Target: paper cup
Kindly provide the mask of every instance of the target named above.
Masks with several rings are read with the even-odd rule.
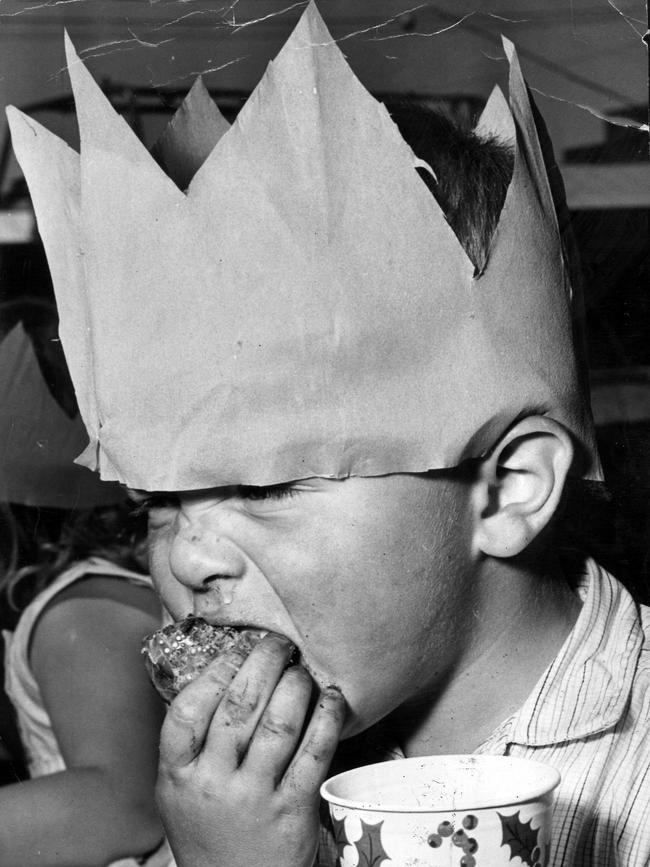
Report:
[[[329,804],[341,867],[491,867],[544,866],[549,862],[550,812],[554,790],[560,781],[560,775],[553,767],[525,759],[497,756],[457,755],[404,759],[366,766],[334,776],[321,786],[321,795]]]

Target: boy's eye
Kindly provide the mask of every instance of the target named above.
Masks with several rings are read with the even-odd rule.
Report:
[[[251,501],[274,500],[278,500],[295,496],[298,492],[290,482],[286,484],[282,484],[267,486],[240,486],[238,490],[239,496],[243,499]]]

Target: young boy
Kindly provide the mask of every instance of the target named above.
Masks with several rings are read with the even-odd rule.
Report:
[[[80,159],[26,118],[11,115],[15,146],[31,187],[61,306],[62,336],[91,441],[82,461],[126,485],[150,515],[150,570],[173,618],[194,612],[213,623],[256,626],[270,632],[246,659],[234,652],[216,661],[170,705],[161,743],[159,803],[179,866],[334,864],[327,834],[319,832],[319,787],[339,745],[351,763],[439,753],[481,752],[533,757],[560,769],[550,864],[640,866],[650,858],[650,837],[644,826],[648,789],[646,619],[617,581],[586,557],[579,576],[564,570],[554,527],[566,484],[586,486],[600,471],[573,345],[571,307],[555,214],[530,105],[511,45],[510,109],[496,92],[472,137],[432,120],[431,148],[408,147],[384,110],[358,84],[312,5],[230,130],[195,89],[154,152],[166,175],[111,111],[75,55],[69,55],[83,142]],[[294,646],[300,663],[286,667]]]

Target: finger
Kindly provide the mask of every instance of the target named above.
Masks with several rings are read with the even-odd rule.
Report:
[[[249,770],[267,779],[272,778],[276,784],[282,777],[297,747],[308,709],[312,690],[312,681],[305,669],[300,666],[295,666],[285,671],[270,699],[259,721],[241,766],[243,770]]]
[[[321,695],[301,744],[282,781],[282,786],[288,788],[295,794],[303,793],[307,797],[311,797],[325,779],[339,742],[346,715],[346,705],[344,697],[336,687],[330,685]]]
[[[171,703],[161,730],[160,751],[160,762],[169,766],[185,766],[195,759],[203,747],[210,724],[217,708],[230,684],[246,659],[245,655],[236,650],[230,650],[216,658],[200,673],[196,679],[187,685]]]
[[[255,729],[286,667],[295,647],[284,637],[269,632],[253,649],[230,684],[215,712],[205,740],[204,752],[212,761],[217,757],[223,770],[234,770],[240,765]]]

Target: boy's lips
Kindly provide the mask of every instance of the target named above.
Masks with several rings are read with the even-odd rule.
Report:
[[[230,618],[225,616],[220,612],[212,614],[195,611],[188,614],[187,618],[193,617],[203,620],[211,626],[216,628],[233,629],[243,633],[249,634],[251,637],[260,639],[270,633],[280,635],[295,643],[295,641],[277,629],[263,623],[244,620],[240,618]]]
[[[220,607],[212,607],[212,610],[202,610],[197,605],[194,610],[185,615],[186,618],[197,618],[202,620],[214,627],[229,628],[240,630],[247,630],[260,632],[265,634],[273,630],[267,626],[259,622],[253,622],[234,617],[229,617],[227,612]]]
[[[251,636],[260,640],[266,635],[273,631],[267,627],[242,621],[234,620],[229,620],[217,617],[211,618],[209,616],[197,615],[187,615],[200,617],[213,628],[220,629],[232,629]]]

